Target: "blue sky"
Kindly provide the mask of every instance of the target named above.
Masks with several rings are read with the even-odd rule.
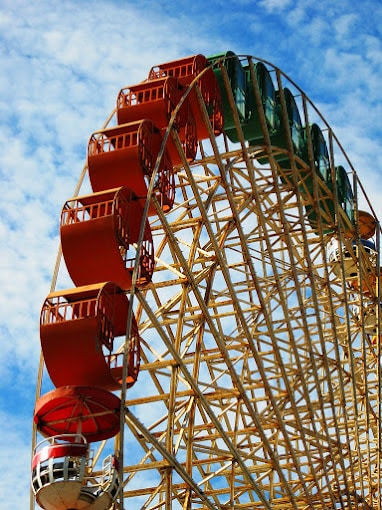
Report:
[[[381,90],[382,68],[381,4],[379,0],[337,0],[254,0],[225,1],[177,0],[132,2],[119,0],[64,0],[60,2],[15,0],[0,0],[0,175],[2,194],[0,205],[0,342],[0,420],[2,424],[0,447],[3,471],[0,483],[0,507],[27,508],[29,501],[29,472],[31,425],[39,351],[39,315],[42,302],[48,293],[58,247],[58,219],[62,205],[71,196],[84,163],[87,143],[90,134],[101,127],[114,106],[117,93],[122,87],[144,80],[152,65],[199,53],[210,55],[230,50],[263,58],[280,68],[299,85],[316,105],[333,129],[351,160],[380,217],[382,210],[382,109]]]

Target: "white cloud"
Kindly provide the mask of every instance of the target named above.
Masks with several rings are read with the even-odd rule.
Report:
[[[337,34],[342,40],[346,40],[348,37],[357,21],[357,16],[353,13],[351,14],[346,14],[338,17],[334,23],[334,27]]]
[[[3,469],[6,469],[6,476],[1,476],[0,487],[0,505],[3,509],[12,506],[16,508],[27,508],[29,504],[30,456],[30,449],[28,436],[24,434],[20,434],[20,424],[18,420],[1,411],[0,418],[2,425],[2,432],[0,440],[0,450],[2,454],[2,463]]]
[[[285,10],[293,4],[292,0],[262,0],[258,2],[260,7],[264,9],[269,13],[274,13],[279,14],[281,10],[282,11]]]

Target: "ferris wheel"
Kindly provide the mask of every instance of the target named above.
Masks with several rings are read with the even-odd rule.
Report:
[[[357,174],[329,125],[301,89],[276,67],[258,58],[227,53],[206,57],[198,55],[153,67],[143,82],[123,88],[117,96],[116,107],[103,128],[90,136],[87,161],[76,192],[63,205],[60,228],[61,250],[50,293],[42,305],[40,332],[42,355],[34,417],[31,507],[48,510],[197,509],[381,509],[381,336],[379,223]]]

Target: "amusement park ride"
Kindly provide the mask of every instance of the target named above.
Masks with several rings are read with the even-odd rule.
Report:
[[[31,475],[31,507],[48,510],[341,509],[381,509],[381,330],[380,227],[356,172],[329,125],[305,94],[281,70],[260,59],[228,53],[207,57],[197,55],[153,67],[143,82],[121,89],[115,107],[103,129],[90,135],[87,161],[74,194],[63,206],[60,225],[61,244],[51,290],[42,305],[40,328],[42,354],[34,415]]]

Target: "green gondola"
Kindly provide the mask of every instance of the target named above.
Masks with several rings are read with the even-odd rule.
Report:
[[[233,51],[227,51],[226,53],[218,54],[207,58],[208,62],[212,64],[221,92],[223,104],[224,122],[224,130],[229,139],[233,142],[238,142],[237,130],[229,99],[230,93],[225,84],[221,65],[222,63],[227,72],[228,79],[230,84],[240,123],[245,123],[246,119],[246,73],[239,59]]]
[[[284,109],[282,108],[281,101],[281,94],[276,92],[277,101],[280,120],[280,124],[278,129],[274,136],[271,137],[271,144],[274,146],[289,150],[288,137],[285,127],[288,126],[289,128],[292,144],[294,154],[300,157],[304,154],[306,145],[303,133],[303,127],[298,106],[292,93],[289,88],[284,88],[283,93],[287,116],[286,120],[283,117]],[[281,166],[290,165],[290,157],[286,155],[281,155],[276,158]]]
[[[281,168],[286,170],[280,173],[281,181],[285,183],[293,184],[291,158],[296,155],[302,158],[305,152],[306,143],[303,134],[304,131],[298,107],[292,92],[288,88],[284,88],[283,93],[285,108],[281,105],[281,95],[279,91],[276,91],[276,108],[275,115],[277,118],[277,129],[270,137],[271,145],[276,149],[273,149],[273,156]],[[268,157],[263,157],[258,159],[260,163],[265,164],[268,162]],[[291,137],[293,154],[290,153],[290,148],[288,138]],[[283,151],[278,151],[276,148],[283,149]]]
[[[338,166],[335,168],[336,178],[336,185],[337,191],[338,203],[347,216],[351,224],[354,225],[354,196],[352,187],[347,173],[343,166]]]
[[[265,65],[261,62],[257,62],[253,66],[254,77],[257,81],[261,98],[262,106],[268,131],[270,137],[274,136],[279,128],[280,123],[278,109],[277,111],[276,92],[275,87],[271,76]],[[250,65],[244,67],[247,78],[247,88],[246,121],[242,126],[245,139],[248,140],[250,145],[263,145],[265,142],[263,130],[260,119],[261,112],[259,110],[256,100],[256,95],[254,89],[253,78]]]
[[[322,130],[318,125],[314,123],[309,127],[310,138],[312,146],[313,164],[314,173],[310,172],[308,179],[305,180],[305,188],[310,196],[305,207],[310,225],[317,231],[321,222],[324,234],[334,231],[335,219],[335,209],[333,193],[334,188],[331,170],[329,154],[327,146]],[[308,164],[310,163],[308,150],[305,150],[304,159]],[[306,149],[308,147],[308,141],[307,130],[305,130],[306,140]],[[316,185],[314,185],[314,178],[317,178]],[[326,185],[322,187],[321,183]],[[313,202],[315,206],[311,205]]]
[[[256,100],[250,64],[243,66],[234,52],[228,52],[207,58],[211,64],[215,64],[214,71],[217,78],[223,99],[224,119],[224,130],[229,139],[235,143],[239,142],[239,136],[230,104],[229,92],[225,85],[222,68],[217,64],[223,63],[227,73],[238,115],[240,124],[243,131],[244,139],[249,141],[250,145],[264,144],[264,135],[260,120],[260,114]],[[255,62],[253,66],[254,77],[257,81],[269,134],[274,135],[277,131],[279,124],[279,117],[276,106],[276,91],[270,74],[263,62]]]

